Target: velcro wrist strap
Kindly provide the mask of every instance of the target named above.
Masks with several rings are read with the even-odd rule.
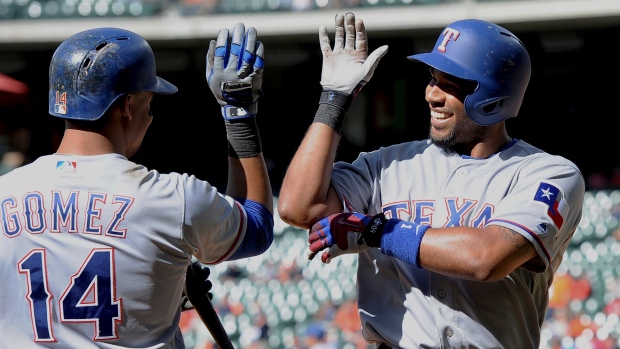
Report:
[[[249,105],[241,107],[241,106],[226,105],[221,107],[222,115],[226,121],[231,121],[247,118],[254,117],[257,115],[257,109],[258,103],[254,103]]]
[[[366,225],[363,231],[359,238],[365,242],[367,246],[372,247],[380,247],[381,239],[385,225],[387,221],[383,213],[380,213],[374,216],[373,216],[371,221]],[[360,241],[357,242],[360,243]]]
[[[351,95],[343,92],[333,90],[329,90],[323,89],[320,97],[319,104],[328,104],[344,110],[346,112],[347,112],[354,98],[355,97]]]

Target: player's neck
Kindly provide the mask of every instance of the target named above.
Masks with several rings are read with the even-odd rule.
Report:
[[[110,139],[99,133],[89,131],[74,129],[66,129],[63,137],[56,153],[60,154],[75,155],[97,155],[113,153],[119,153],[115,148],[113,143]]]
[[[496,136],[484,139],[483,141],[479,142],[473,146],[471,150],[469,155],[474,158],[485,159],[491,156],[507,145],[512,139],[507,133],[503,132],[501,133],[497,133]]]

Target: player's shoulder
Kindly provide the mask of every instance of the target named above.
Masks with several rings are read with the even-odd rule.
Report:
[[[566,176],[571,175],[583,180],[583,176],[581,171],[577,165],[571,160],[564,156],[547,152],[522,140],[518,140],[511,148],[506,151],[521,163],[522,170],[531,173],[545,173],[556,176]]]
[[[366,153],[375,156],[384,157],[388,156],[388,157],[409,159],[415,156],[423,153],[427,151],[427,149],[431,148],[432,144],[431,140],[416,140],[399,143],[395,143],[390,145],[382,146],[374,150]]]
[[[571,160],[562,155],[554,154],[548,152],[542,149],[522,140],[517,140],[511,148],[510,151],[514,153],[519,156],[523,156],[527,160],[531,162],[545,162],[549,164],[555,164],[569,166],[578,169],[578,166]]]

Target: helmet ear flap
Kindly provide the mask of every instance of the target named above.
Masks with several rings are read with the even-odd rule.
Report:
[[[504,101],[500,100],[499,101],[493,102],[489,104],[482,106],[482,111],[486,114],[493,114],[497,112],[502,106]]]
[[[499,114],[502,118],[506,113],[506,109],[508,100],[507,96],[494,98],[490,98],[483,100],[479,100],[475,98],[466,99],[465,103],[465,110],[467,115],[475,122],[480,125],[485,126],[491,125],[500,121],[496,121]]]

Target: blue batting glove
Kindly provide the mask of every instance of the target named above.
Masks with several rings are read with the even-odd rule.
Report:
[[[215,96],[222,109],[222,114],[225,120],[229,121],[256,116],[258,99],[263,96],[262,85],[262,80],[264,65],[264,47],[261,41],[257,41],[257,30],[251,26],[246,33],[244,23],[236,23],[232,33],[232,41],[230,42],[228,29],[219,30],[217,41],[211,40],[207,55],[206,76],[209,87]]]

